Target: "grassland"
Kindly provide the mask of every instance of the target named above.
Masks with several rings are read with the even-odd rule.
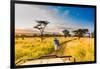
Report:
[[[54,52],[56,51],[54,51],[54,41],[53,43],[54,38],[52,37],[48,37],[47,39],[47,37],[41,42],[40,38],[38,37],[34,37],[30,38],[24,38],[24,40],[22,40],[22,38],[15,39],[15,62],[21,59],[34,58],[38,58],[44,55],[50,54],[53,53],[55,52],[58,55],[69,56],[71,56],[75,58],[76,60],[76,62],[92,61],[94,61],[94,38],[82,38],[78,40],[79,39],[75,39],[75,37],[65,37],[67,38],[61,37],[57,37],[59,40],[61,45],[61,49],[58,51]]]

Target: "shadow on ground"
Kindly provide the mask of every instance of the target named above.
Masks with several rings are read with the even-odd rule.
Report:
[[[72,41],[77,39],[78,38],[73,38],[75,39],[68,40],[61,43],[60,42],[60,46],[64,45],[64,44]]]

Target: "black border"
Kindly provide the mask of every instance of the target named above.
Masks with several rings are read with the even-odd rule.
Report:
[[[71,4],[57,3],[42,2],[25,1],[21,1],[11,0],[10,3],[10,16],[11,14],[10,19],[10,37],[11,41],[10,39],[11,48],[10,55],[11,53],[10,64],[10,68],[14,69],[15,68],[23,68],[34,67],[38,67],[51,66],[55,66],[66,65],[70,65],[85,64],[89,64],[92,63],[90,64],[95,63],[97,62],[96,58],[97,60],[96,53],[97,55],[96,50],[97,52],[96,47],[96,33],[97,35],[96,31],[97,33],[96,29],[96,6],[94,5],[85,5],[75,4]],[[95,18],[94,24],[95,22],[94,27],[95,25],[95,35],[94,39],[95,37],[94,42],[95,40],[94,44],[95,48],[94,47],[95,51],[94,54],[95,52],[94,57],[94,61],[79,62],[69,63],[60,63],[46,64],[32,65],[17,66],[16,66],[14,62],[15,61],[14,57],[15,59],[15,49],[14,44],[15,44],[14,40],[14,36],[15,32],[14,34],[15,28],[15,3],[22,4],[32,4],[43,5],[47,5],[60,6],[58,5],[63,6],[70,6],[74,7],[72,6],[76,7],[80,7],[87,8],[85,7],[94,8],[95,10],[95,16],[94,14]]]

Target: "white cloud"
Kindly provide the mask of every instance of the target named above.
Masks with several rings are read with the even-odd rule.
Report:
[[[33,25],[34,27],[37,23],[36,24],[36,20],[46,20],[50,22],[47,26],[46,28],[48,28],[44,31],[56,32],[60,32],[61,33],[64,28],[71,28],[69,27],[73,28],[77,28],[81,26],[74,24],[74,23],[76,23],[71,20],[67,19],[66,20],[61,18],[61,17],[58,16],[59,10],[57,9],[56,8],[51,10],[50,9],[49,10],[47,6],[39,5],[34,5],[20,4],[15,4],[15,28],[29,28],[33,29]],[[63,14],[67,16],[69,13],[69,12],[67,9]]]

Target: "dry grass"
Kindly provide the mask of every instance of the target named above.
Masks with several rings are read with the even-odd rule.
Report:
[[[23,41],[21,38],[17,39],[15,39],[15,62],[18,60],[22,59],[31,58],[38,58],[44,55],[50,54],[50,53],[54,52],[54,46],[53,39],[54,39],[53,37],[49,37],[44,39],[42,43],[40,40],[40,38],[36,37],[32,38],[25,38]],[[60,43],[62,43],[66,41],[69,41],[67,42],[61,45],[61,49],[55,53],[59,55],[71,56],[77,59],[75,60],[78,62],[82,61],[80,62],[89,61],[94,61],[94,38],[82,38],[79,40],[77,39],[73,40],[75,38],[71,37],[67,37],[67,38],[62,37],[58,37],[58,38],[60,41]],[[68,40],[72,40],[71,41],[70,41]]]

